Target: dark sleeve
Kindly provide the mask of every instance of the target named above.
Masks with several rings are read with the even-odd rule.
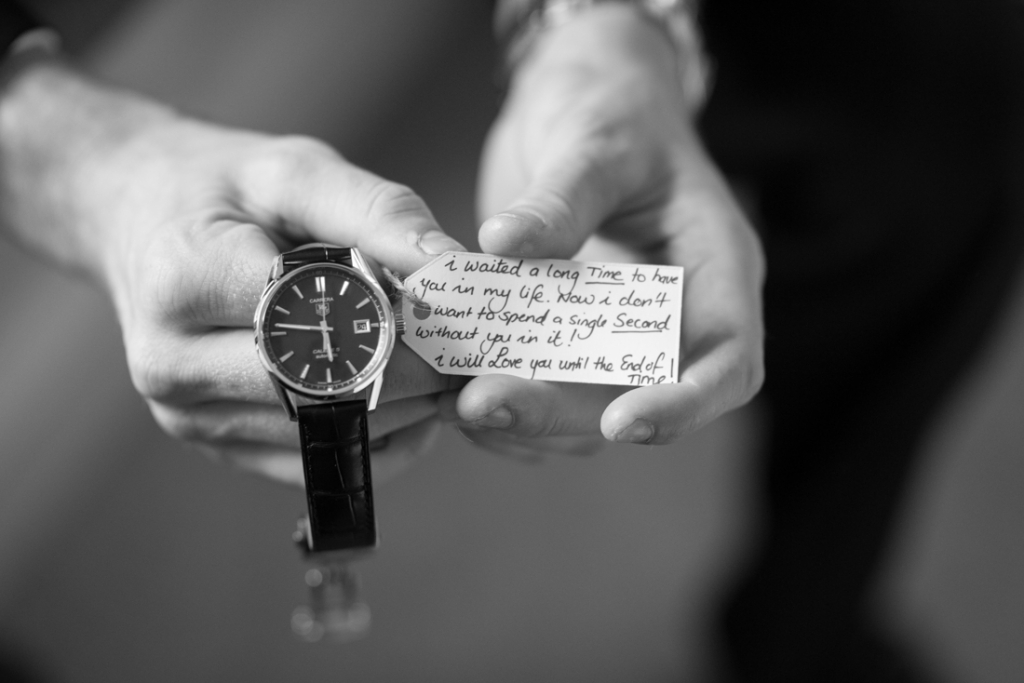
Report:
[[[4,56],[12,43],[25,32],[41,25],[21,4],[12,0],[0,0],[0,60]]]

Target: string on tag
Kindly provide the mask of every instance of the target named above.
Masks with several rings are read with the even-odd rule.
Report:
[[[415,308],[421,308],[430,309],[430,304],[420,297],[412,290],[408,288],[398,276],[386,267],[382,267],[383,274],[396,293],[402,298],[407,299]]]

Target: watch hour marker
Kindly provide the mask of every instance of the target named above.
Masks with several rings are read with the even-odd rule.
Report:
[[[323,293],[325,290],[325,276],[317,276],[315,280],[316,284],[316,291]]]
[[[297,286],[298,285],[294,285],[293,284],[292,289],[295,293],[300,299],[304,297],[301,291]]]
[[[350,361],[346,360],[345,362],[347,367],[353,375],[357,374],[357,370]]]
[[[307,375],[310,368],[310,364],[306,364],[300,374],[300,379],[305,379]]]
[[[374,349],[366,346],[364,345],[359,345],[359,348],[369,353],[374,353]]]
[[[365,298],[354,307],[358,309],[371,302],[369,298]]]
[[[377,323],[372,323],[371,326],[371,328],[379,328],[381,324]]]
[[[327,367],[326,372],[326,381],[327,383],[331,383],[333,382],[331,369]]]
[[[286,315],[290,315],[290,311],[287,310],[280,306],[275,306],[275,310],[285,314]]]
[[[339,295],[343,296],[346,292],[349,287],[350,284],[348,280],[344,281],[340,291]]]
[[[287,335],[287,331],[272,331],[270,334],[271,337]]]
[[[280,357],[279,360],[282,362],[286,361],[291,357],[294,355],[294,351],[289,351],[288,353]]]

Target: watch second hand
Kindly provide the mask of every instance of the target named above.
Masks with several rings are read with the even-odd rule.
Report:
[[[323,326],[301,325],[295,324],[275,323],[275,327],[300,330],[323,331]],[[326,331],[333,331],[333,327],[327,327]]]

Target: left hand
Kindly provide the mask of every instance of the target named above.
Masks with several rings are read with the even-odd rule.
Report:
[[[761,290],[765,269],[759,241],[700,143],[683,103],[672,47],[656,27],[628,6],[611,3],[580,12],[567,24],[545,31],[514,75],[509,95],[485,149],[479,183],[479,207],[486,218],[479,232],[483,251],[513,257],[553,258],[680,265],[685,268],[680,382],[639,388],[530,381],[502,374],[474,378],[460,393],[441,398],[441,414],[473,432],[472,441],[502,452],[523,455],[527,450],[581,450],[594,445],[598,432],[611,441],[665,445],[750,400],[763,380]]]

